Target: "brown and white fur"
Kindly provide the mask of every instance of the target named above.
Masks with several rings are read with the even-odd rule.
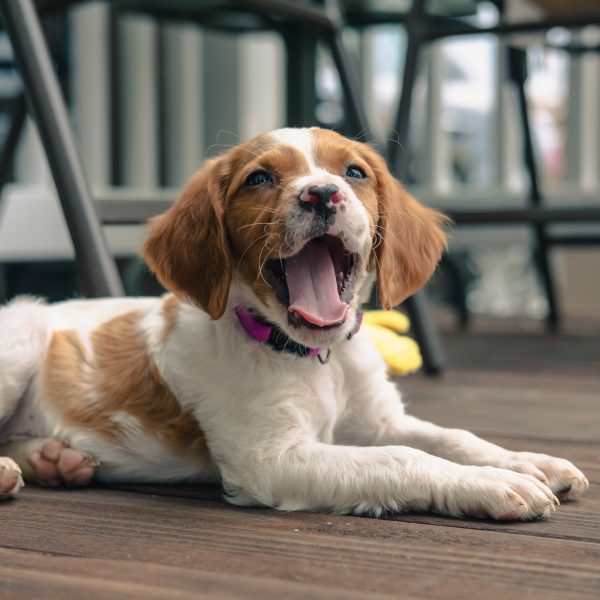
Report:
[[[383,359],[361,332],[346,340],[354,327],[358,309],[376,279],[383,306],[393,307],[421,287],[433,271],[445,244],[442,215],[417,203],[388,172],[382,159],[367,146],[322,129],[280,129],[242,144],[204,166],[190,181],[174,206],[152,222],[143,255],[170,293],[163,297],[72,301],[49,305],[34,299],[20,298],[0,309],[0,456],[0,494],[12,497],[22,485],[21,475],[48,485],[87,483],[92,477],[105,482],[222,482],[228,501],[242,505],[269,505],[284,510],[315,510],[372,514],[413,510],[499,519],[529,519],[550,514],[558,503],[555,494],[567,498],[586,490],[587,479],[571,462],[541,454],[509,451],[461,430],[441,428],[405,414],[397,386],[388,379]],[[341,321],[329,327],[313,326],[293,315],[268,281],[268,265],[298,254],[313,238],[325,235],[339,238],[354,260],[354,279],[346,294],[348,309]],[[240,303],[305,346],[331,348],[329,363],[276,351],[249,338],[233,313]],[[322,198],[326,213],[318,214],[311,188],[336,185],[335,198]]]

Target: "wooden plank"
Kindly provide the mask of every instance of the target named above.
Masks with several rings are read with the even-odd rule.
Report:
[[[227,576],[206,571],[200,567],[186,568],[169,566],[156,563],[149,568],[147,563],[130,560],[76,558],[0,549],[0,597],[4,600],[20,600],[24,598],[67,600],[81,598],[93,598],[97,600],[114,600],[118,598],[158,600],[184,600],[202,598],[218,599],[249,598],[304,600],[308,597],[331,600],[356,599],[364,598],[364,595],[347,590],[328,589],[327,587],[261,577],[246,576],[228,572]],[[374,594],[375,599],[391,598],[386,594]]]
[[[547,525],[539,522],[488,531],[461,525],[467,522],[422,522],[408,517],[386,520],[237,508],[214,502],[175,497],[171,498],[97,489],[66,492],[30,488],[18,501],[2,506],[2,544],[5,548],[126,562],[131,560],[184,568],[200,568],[207,572],[301,582],[333,589],[396,594],[401,597],[446,598],[469,593],[484,600],[511,593],[527,598],[588,598],[600,585],[600,544],[522,535]]]
[[[539,373],[525,372],[516,372],[512,370],[476,370],[464,367],[454,367],[437,379],[443,385],[455,385],[467,387],[503,387],[513,389],[559,390],[568,393],[575,391],[582,393],[588,393],[600,398],[600,374],[587,369],[583,372],[575,375],[553,372],[552,365],[548,364],[547,371]],[[398,383],[401,387],[405,382],[412,383],[420,380],[431,381],[418,374],[405,379],[403,378],[398,379]]]
[[[558,510],[547,520],[535,522],[535,527],[530,527],[531,524],[515,523],[501,523],[484,520],[463,520],[457,519],[451,520],[433,515],[400,515],[389,517],[395,520],[463,529],[500,532],[506,534],[524,535],[529,537],[550,538],[561,540],[574,540],[591,543],[597,546],[600,542],[600,486],[594,484],[588,496],[576,501],[564,502]]]
[[[447,332],[443,337],[449,369],[457,369],[475,371],[519,373],[524,374],[559,374],[569,377],[578,376],[595,376],[597,381],[600,377],[600,331],[597,322],[595,326],[590,324],[586,333],[553,335],[545,333],[521,333],[504,324],[504,331],[469,333]]]
[[[411,414],[447,427],[459,427],[490,435],[515,434],[560,440],[577,440],[598,445],[600,438],[600,396],[593,393],[574,391],[567,393],[562,390],[513,388],[506,386],[487,384],[465,386],[455,382],[438,380],[415,379],[406,380],[400,383],[407,410]]]

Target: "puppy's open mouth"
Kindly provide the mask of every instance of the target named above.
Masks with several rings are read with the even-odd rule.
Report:
[[[346,249],[338,237],[326,235],[311,240],[294,256],[284,259],[269,260],[267,273],[270,285],[274,288],[278,300],[289,310],[289,323],[314,329],[333,328],[343,323],[352,300],[357,257]]]

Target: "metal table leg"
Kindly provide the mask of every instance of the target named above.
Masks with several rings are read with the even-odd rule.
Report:
[[[437,330],[433,321],[426,294],[422,291],[407,299],[404,303],[411,321],[411,326],[414,333],[415,337],[419,344],[423,360],[423,366],[426,373],[430,375],[437,375],[444,371],[444,355],[440,339]]]
[[[539,184],[539,176],[534,152],[532,134],[525,91],[525,85],[527,76],[526,51],[519,48],[509,48],[509,58],[510,74],[517,88],[519,109],[523,141],[523,157],[530,184],[529,191],[529,204],[536,207],[542,206],[542,196]],[[549,259],[549,245],[548,236],[545,225],[537,222],[533,227],[535,238],[535,257],[548,303],[547,323],[551,330],[556,329],[560,319],[556,293],[556,289]]]
[[[16,148],[25,122],[26,112],[25,100],[23,95],[19,94],[17,98],[13,109],[10,116],[10,126],[0,157],[0,194],[10,175]]]
[[[348,112],[348,120],[351,126],[361,139],[367,140],[371,140],[372,136],[364,106],[364,102],[361,83],[358,71],[353,63],[352,58],[347,51],[341,36],[341,31],[334,31],[329,33],[329,37],[328,42],[338,71],[346,102],[346,109]]]
[[[287,24],[283,29],[283,37],[286,47],[287,64],[286,75],[286,121],[289,126],[297,127],[310,125],[314,124],[315,118],[316,96],[316,89],[314,72],[318,37],[317,33],[308,32],[306,28],[295,24]]]
[[[414,0],[413,6],[405,24],[408,40],[400,99],[396,116],[394,132],[400,142],[405,143],[408,138],[409,128],[409,121],[412,99],[412,94],[417,74],[418,62],[421,47],[424,42],[422,35],[422,20],[424,16],[424,0]],[[420,291],[405,302],[416,338],[422,351],[424,368],[428,374],[439,374],[444,368],[444,357],[441,342],[433,323],[425,292]],[[388,159],[390,164],[396,171],[398,178],[405,181],[408,175],[409,157],[407,151],[401,151],[400,144],[393,141],[388,145]]]
[[[327,38],[341,81],[351,122],[367,141],[371,138],[370,128],[364,107],[359,76],[343,43],[341,36],[342,17],[338,3],[333,0],[324,0],[335,27],[326,32]],[[405,302],[416,338],[422,351],[424,368],[428,374],[438,374],[443,370],[444,362],[442,347],[428,307],[424,292],[420,292]],[[401,99],[396,121],[396,130],[400,139],[405,140],[408,132],[408,120],[417,64],[419,46],[422,42],[418,27],[418,23],[423,14],[423,0],[415,0],[407,26],[409,37],[409,44],[405,66]],[[406,155],[397,156],[398,144],[393,144],[388,150],[388,162],[393,167],[400,163],[397,174],[402,178],[407,168]],[[411,19],[416,26],[414,30],[410,27]]]
[[[3,21],[11,42],[17,65],[24,83],[24,90],[29,108],[36,122],[63,209],[75,250],[76,266],[84,294],[91,296],[118,296],[124,294],[116,265],[109,251],[86,179],[65,105],[41,29],[38,17],[31,0],[0,0],[0,8]]]

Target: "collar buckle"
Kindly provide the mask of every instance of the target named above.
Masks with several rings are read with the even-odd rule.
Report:
[[[329,362],[331,355],[331,348],[326,348],[326,353],[324,359],[322,356],[323,352],[317,354],[317,357],[321,365],[325,365]]]

